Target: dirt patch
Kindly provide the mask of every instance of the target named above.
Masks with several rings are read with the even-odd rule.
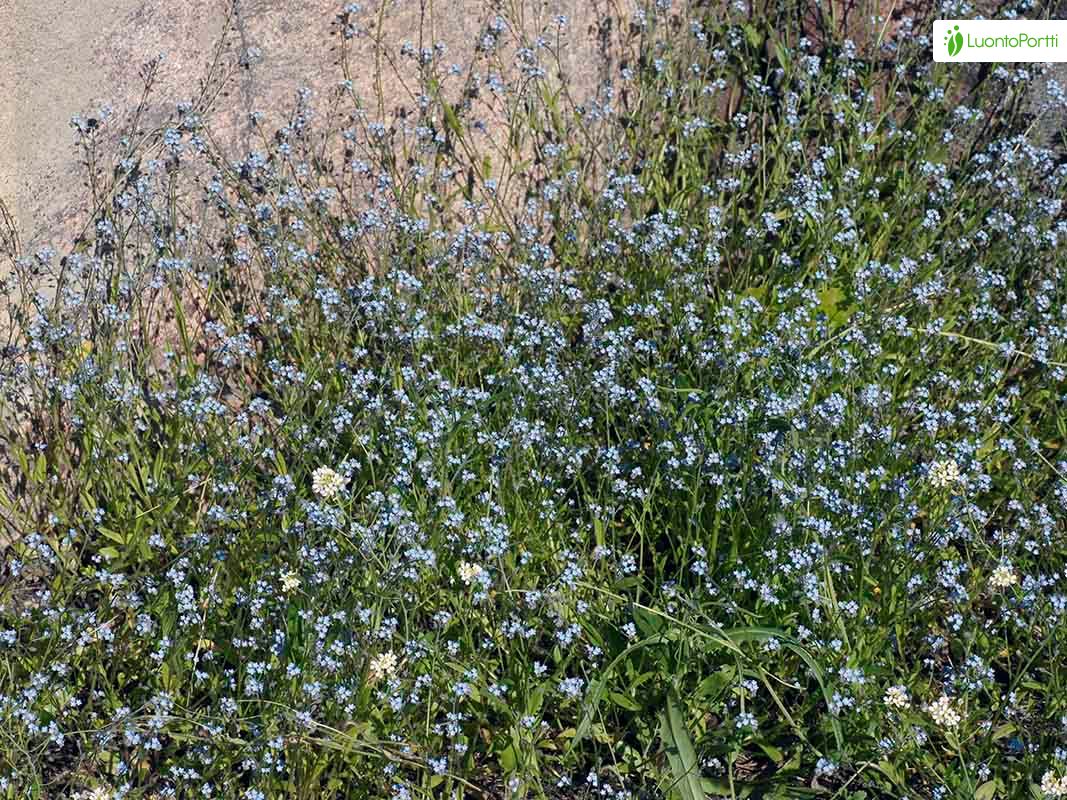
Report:
[[[343,4],[338,0],[115,0],[0,0],[0,96],[7,100],[0,104],[0,200],[14,220],[24,253],[48,243],[60,250],[73,231],[73,221],[85,217],[88,195],[69,119],[76,114],[95,114],[101,106],[110,106],[116,123],[129,118],[142,96],[141,66],[161,52],[165,54],[144,122],[158,121],[180,101],[193,99],[219,49],[231,65],[250,49],[259,54],[248,67],[236,69],[226,95],[219,99],[211,122],[234,155],[250,147],[249,111],[276,113],[289,107],[298,88],[305,86],[320,92],[340,79],[333,23]],[[471,58],[482,22],[495,6],[483,0],[364,0],[360,20],[372,33],[356,41],[353,79],[357,93],[370,97],[377,88],[373,77],[377,39],[395,56],[403,42],[428,45],[440,41],[448,45],[450,57],[462,64]],[[561,13],[571,19],[566,61],[577,71],[594,60],[601,20],[619,14],[611,0],[522,0],[518,12],[529,30]],[[386,96],[406,103],[408,93],[400,80],[387,77],[383,86]]]
[[[188,7],[210,4],[187,1],[165,12],[162,2],[154,13],[146,13],[144,0],[82,0],[74,4],[64,0],[0,0],[0,94],[6,101],[0,104],[0,195],[13,216],[24,245],[43,240],[83,192],[69,119],[74,115],[110,103],[122,114],[136,89],[133,80],[142,57],[134,65],[124,61],[134,48],[157,51],[168,30],[177,33],[176,18],[188,15]],[[180,41],[178,68],[183,60],[197,65],[213,38],[215,14],[190,18]],[[126,47],[115,47],[116,42],[129,42]]]

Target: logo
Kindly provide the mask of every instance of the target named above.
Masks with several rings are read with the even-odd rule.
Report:
[[[945,41],[947,48],[948,55],[953,58],[960,53],[964,44],[964,35],[960,32],[958,24],[945,36]]]
[[[943,63],[962,63],[985,62],[1009,64],[1023,62],[1067,62],[1067,20],[1033,19],[992,20],[938,19],[933,23],[933,61]]]

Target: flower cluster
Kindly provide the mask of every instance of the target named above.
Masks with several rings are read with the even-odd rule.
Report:
[[[958,464],[953,459],[935,462],[930,466],[930,480],[933,485],[938,488],[946,488],[951,486],[960,480],[960,472]]]
[[[925,710],[939,727],[947,729],[954,729],[958,727],[962,719],[961,715],[956,709],[951,698],[943,694],[940,698],[924,707]]]
[[[908,710],[911,706],[909,696],[905,688],[901,686],[890,686],[886,691],[883,700],[886,706],[899,710]]]
[[[312,474],[312,488],[315,493],[324,499],[331,499],[337,496],[343,488],[345,484],[345,479],[331,468],[323,466],[316,469]]]
[[[1049,770],[1044,773],[1041,779],[1040,787],[1043,794],[1049,798],[1058,798],[1067,796],[1067,776],[1057,776],[1055,771]]]
[[[996,590],[1002,590],[1007,589],[1018,583],[1018,577],[1010,564],[1001,564],[995,568],[991,575],[989,580],[990,586]]]

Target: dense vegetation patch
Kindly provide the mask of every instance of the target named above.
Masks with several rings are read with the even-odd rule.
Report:
[[[305,94],[286,123],[235,164],[219,153],[205,107],[183,105],[157,140],[131,138],[110,164],[95,147],[99,122],[79,121],[99,202],[86,234],[57,262],[50,252],[19,260],[9,281],[10,344],[3,353],[4,561],[0,587],[0,795],[12,798],[744,798],[1005,798],[1067,795],[1067,553],[1065,177],[1064,159],[1037,139],[1042,116],[1064,112],[1061,87],[1032,69],[933,65],[925,20],[876,19],[854,28],[785,0],[754,11],[660,3],[628,21],[592,97],[578,97],[557,56],[569,41],[566,20],[490,16],[469,66],[431,45],[391,54],[412,90],[397,113],[353,96],[346,81],[315,110]],[[374,21],[350,7],[337,20],[346,43]]]

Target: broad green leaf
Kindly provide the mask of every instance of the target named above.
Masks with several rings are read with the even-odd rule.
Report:
[[[715,700],[719,698],[728,686],[735,681],[735,669],[729,666],[725,666],[705,677],[698,685],[694,693],[694,697],[705,698]]]
[[[639,711],[641,706],[628,696],[619,692],[610,692],[608,696],[610,700],[618,706],[630,711]]]
[[[98,529],[106,538],[121,545],[125,545],[127,541],[126,537],[124,535],[103,526],[99,526]]]
[[[666,623],[665,619],[660,615],[652,613],[636,606],[633,610],[633,616],[634,622],[640,633],[646,637],[650,637],[661,632],[664,628]]]
[[[498,754],[498,762],[503,773],[511,773],[518,767],[518,755],[513,745],[509,745]]]
[[[1012,723],[1006,723],[997,727],[994,731],[991,738],[995,741],[1007,737],[1016,731],[1016,726]]]
[[[661,714],[661,735],[671,769],[672,779],[669,794],[685,800],[706,800],[700,778],[700,766],[690,737],[685,725],[684,715],[679,707],[677,697],[673,693],[668,697],[666,709]]]

